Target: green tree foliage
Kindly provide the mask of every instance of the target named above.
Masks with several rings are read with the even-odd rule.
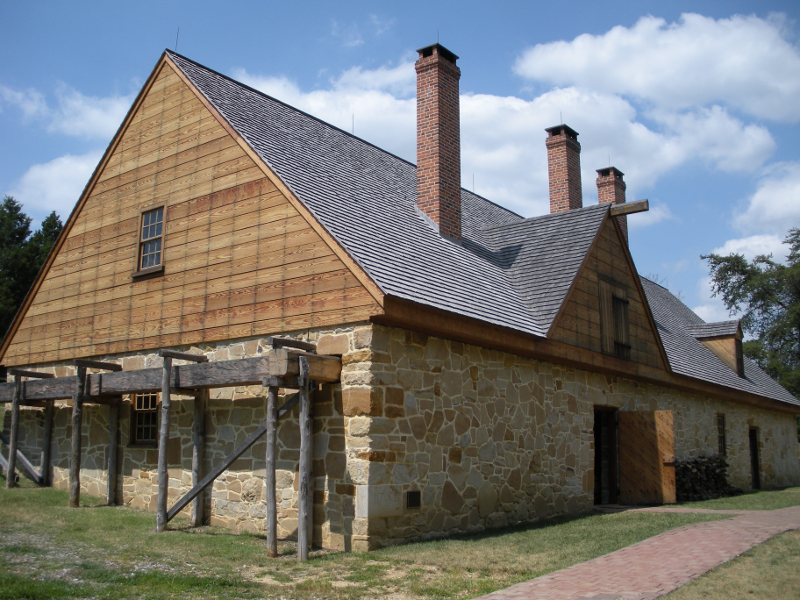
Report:
[[[795,228],[790,230],[784,242],[790,249],[786,265],[773,261],[771,256],[758,256],[749,263],[743,255],[733,254],[725,257],[713,254],[701,256],[709,263],[715,296],[720,295],[728,310],[742,313],[741,328],[753,338],[743,344],[743,352],[795,396],[800,398],[800,229]]]
[[[5,196],[0,207],[0,337],[5,335],[15,315],[59,235],[64,225],[54,211],[43,221],[40,229],[32,233],[30,226],[32,219],[23,213],[21,204],[9,196]]]

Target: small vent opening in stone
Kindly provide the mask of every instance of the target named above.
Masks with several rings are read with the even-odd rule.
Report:
[[[421,491],[406,491],[406,508],[417,508],[421,507]]]

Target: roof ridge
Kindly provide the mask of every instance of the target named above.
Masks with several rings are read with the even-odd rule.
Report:
[[[573,209],[556,213],[549,213],[541,215],[537,215],[532,217],[523,217],[520,221],[509,223],[494,225],[481,229],[481,231],[487,232],[503,228],[518,226],[535,221],[550,218],[558,218],[569,215],[573,215],[583,211],[596,210],[600,207],[607,209],[609,208],[610,203],[600,203],[582,207],[578,209]],[[608,204],[609,206],[603,206],[604,204]]]

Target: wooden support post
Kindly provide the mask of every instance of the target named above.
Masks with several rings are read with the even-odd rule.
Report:
[[[271,385],[268,389],[266,415],[266,469],[265,476],[266,498],[266,528],[267,556],[271,558],[277,558],[277,506],[276,483],[276,437],[277,403],[278,388]]]
[[[52,484],[51,471],[51,451],[54,411],[54,401],[51,400],[46,402],[44,414],[44,424],[42,446],[42,456],[40,465],[40,469],[42,481],[42,486],[49,486]]]
[[[14,375],[15,390],[12,405],[11,428],[10,433],[8,463],[6,482],[6,489],[13,488],[16,484],[16,470],[17,451],[19,431],[19,409],[23,394],[23,384],[21,375]]]
[[[107,504],[110,506],[116,504],[117,498],[117,471],[119,440],[119,417],[121,398],[109,405],[109,446],[107,472]]]
[[[203,477],[203,466],[205,439],[205,410],[208,396],[208,392],[204,390],[194,397],[194,408],[192,436],[193,445],[192,464],[192,487],[197,486]],[[204,522],[204,499],[202,494],[198,494],[193,501],[192,520],[193,526],[201,526]]]
[[[310,396],[309,392],[310,384],[308,359],[304,356],[299,356],[299,377],[301,386],[299,390],[300,404],[299,424],[300,430],[299,482],[298,491],[298,526],[297,533],[298,561],[306,561],[308,557],[310,541],[310,532],[311,488],[311,465],[312,451],[310,403]]]
[[[157,466],[158,476],[157,519],[156,531],[160,532],[165,530],[167,525],[167,506],[168,484],[167,457],[167,448],[169,436],[170,416],[171,412],[170,389],[172,362],[172,357],[164,357],[163,361],[162,376],[161,407],[161,418],[158,449],[158,462]]]
[[[71,447],[69,471],[69,506],[73,508],[79,507],[80,503],[80,478],[81,456],[82,411],[83,401],[85,393],[85,387],[87,379],[86,367],[82,366],[77,366],[77,378],[75,390],[72,400],[73,404],[72,419],[72,430]]]

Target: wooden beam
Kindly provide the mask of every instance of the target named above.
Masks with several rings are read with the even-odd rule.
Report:
[[[16,460],[22,468],[26,470],[33,480],[38,484],[42,484],[41,474],[20,450],[18,448],[15,454]],[[7,446],[9,446],[9,439],[0,431],[0,440]],[[4,458],[4,468],[8,469],[8,461]]]
[[[265,387],[274,387],[287,389],[299,389],[300,386],[297,377],[278,377],[272,376],[270,377],[266,377],[262,379],[262,385]]]
[[[75,389],[77,378],[73,376],[50,379],[44,379],[26,382],[26,401],[68,399],[72,397]],[[7,403],[13,400],[14,383],[0,383],[0,403]]]
[[[193,446],[192,461],[192,483],[193,487],[197,486],[202,479],[205,442],[205,411],[208,395],[208,391],[204,391],[195,397],[194,402],[193,424],[192,435]],[[202,494],[198,494],[194,499],[193,503],[192,518],[192,523],[194,527],[201,526],[204,522],[204,500]]]
[[[311,482],[312,444],[312,435],[309,391],[310,387],[310,367],[307,356],[300,356],[298,360],[299,366],[299,376],[301,385],[299,393],[300,401],[300,414],[299,418],[300,434],[300,444],[298,498],[298,521],[297,536],[298,560],[302,562],[308,560],[311,530],[310,526],[311,500],[313,496]]]
[[[19,428],[19,409],[23,394],[23,388],[22,375],[15,373],[14,387],[15,391],[12,404],[10,440],[7,444],[9,449],[6,485],[6,489],[12,488],[16,485],[15,472],[17,457],[18,434]]]
[[[14,376],[34,378],[41,379],[50,379],[56,377],[53,374],[19,369],[8,369],[7,373]]]
[[[610,206],[610,216],[618,216],[647,211],[649,210],[649,201],[646,199],[623,204]]]
[[[272,375],[280,377],[299,375],[299,358],[304,358],[309,368],[309,379],[322,382],[334,382],[339,381],[341,370],[341,357],[312,354],[297,350],[280,348],[271,350],[268,355],[269,369]]]
[[[276,482],[276,426],[277,416],[276,412],[278,388],[274,386],[268,387],[266,414],[266,469],[265,474],[266,528],[267,556],[271,558],[277,558],[277,505]]]
[[[73,508],[79,507],[80,503],[80,483],[81,449],[82,409],[83,401],[85,394],[86,382],[87,376],[86,371],[86,367],[78,366],[76,379],[75,390],[72,400],[73,404],[72,421],[72,433],[69,472],[69,506]]]
[[[43,486],[48,486],[52,484],[51,475],[51,452],[53,425],[55,407],[54,406],[54,401],[51,400],[46,402],[44,414],[44,424],[42,446],[42,455],[40,469]]]
[[[208,357],[204,355],[200,355],[163,349],[158,352],[159,357],[190,361],[197,363],[203,363],[208,362]]]
[[[73,359],[73,366],[82,366],[88,368],[104,370],[115,372],[122,371],[122,366],[118,364],[114,363],[105,362],[81,359]]]
[[[114,505],[117,501],[117,471],[119,440],[119,415],[122,399],[121,397],[109,405],[109,446],[107,472],[107,505]]]
[[[316,353],[316,344],[303,341],[280,337],[268,337],[267,342],[274,349],[287,347],[302,350],[311,353]]]
[[[170,387],[172,364],[172,357],[164,357],[162,371],[161,408],[161,417],[158,450],[158,462],[157,466],[158,482],[157,513],[157,522],[156,531],[160,532],[165,530],[168,521],[167,514],[168,477],[167,464],[167,450],[171,412]]]
[[[228,468],[251,446],[266,432],[267,425],[265,420],[261,426],[247,437],[240,446],[236,447],[233,452],[214,468],[196,485],[173,505],[166,514],[167,521],[171,520],[199,494]],[[278,411],[278,419],[287,413],[298,401],[298,394],[295,394],[287,400]]]

